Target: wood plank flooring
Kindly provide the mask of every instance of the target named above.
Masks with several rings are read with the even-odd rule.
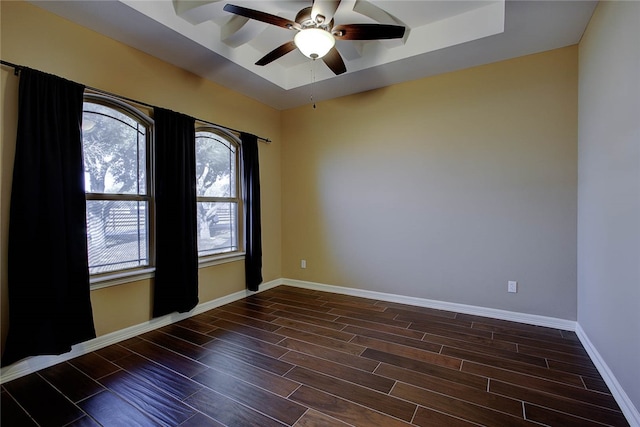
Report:
[[[284,286],[280,286],[4,384],[1,389],[2,426],[320,426],[603,426],[624,426],[628,424],[575,333],[488,318]]]

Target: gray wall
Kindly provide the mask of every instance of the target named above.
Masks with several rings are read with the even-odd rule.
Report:
[[[578,202],[578,322],[636,407],[640,409],[640,47],[640,2],[607,2],[599,4],[579,47],[579,157]]]

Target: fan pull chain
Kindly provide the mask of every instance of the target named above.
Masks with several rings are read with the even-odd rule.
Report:
[[[315,108],[316,110],[316,105],[314,100],[313,97],[313,93],[315,85],[315,74],[314,70],[315,60],[316,59],[312,60],[311,71],[311,90],[310,101],[312,102],[314,110]]]

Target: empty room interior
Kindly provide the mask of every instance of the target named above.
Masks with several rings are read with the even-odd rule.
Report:
[[[178,0],[44,1],[0,1],[1,179],[1,397],[3,426],[402,426],[640,426],[640,1],[201,1]],[[35,149],[22,148],[41,129],[65,128],[56,112],[41,120],[46,101],[28,102],[30,80],[64,82],[71,87],[83,121],[71,119],[79,173],[69,173],[64,159],[44,160],[48,139]],[[115,148],[92,170],[94,125],[101,127],[108,110],[119,123],[137,122],[137,156],[129,164]],[[70,224],[70,204],[50,192],[69,187],[57,177],[78,177],[79,203],[81,238],[56,224]],[[202,166],[208,142],[224,148],[226,171],[207,176],[213,165]],[[313,29],[332,41],[323,53],[305,53],[301,36]],[[176,163],[199,171],[184,182],[189,198],[172,194]],[[178,143],[168,122],[188,121],[190,143]],[[70,241],[86,250],[66,258],[56,252]],[[116,183],[128,164],[137,172],[129,184]],[[135,263],[120,260],[133,239],[137,252]],[[94,208],[113,205],[100,223]],[[102,181],[92,178],[103,165]]]

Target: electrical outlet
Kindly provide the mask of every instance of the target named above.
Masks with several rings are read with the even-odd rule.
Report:
[[[306,261],[307,260],[303,259],[302,258],[301,263],[300,265],[302,269],[306,269]]]
[[[512,293],[516,293],[517,291],[517,281],[508,281],[508,292]]]

